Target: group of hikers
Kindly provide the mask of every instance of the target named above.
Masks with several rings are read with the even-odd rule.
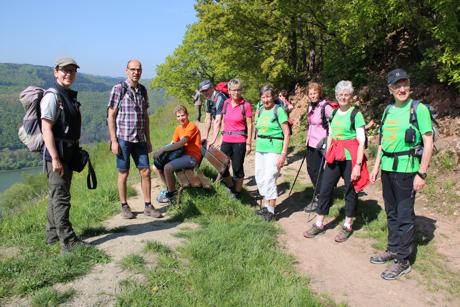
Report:
[[[358,203],[358,195],[368,184],[376,182],[380,170],[384,203],[388,225],[388,243],[386,251],[369,259],[372,264],[381,264],[392,261],[392,265],[382,272],[381,277],[387,280],[396,279],[411,270],[410,260],[414,251],[415,221],[414,205],[416,193],[424,187],[433,146],[432,120],[430,112],[426,105],[410,97],[411,91],[409,74],[401,68],[388,72],[387,87],[394,100],[386,107],[382,117],[379,144],[373,170],[368,172],[365,150],[367,144],[366,123],[363,115],[353,103],[354,88],[351,81],[339,81],[335,88],[336,103],[326,99],[319,83],[310,81],[307,86],[308,103],[306,151],[307,171],[316,192],[304,209],[308,212],[317,212],[316,221],[302,234],[306,238],[313,238],[327,230],[324,221],[333,202],[333,191],[341,177],[344,181],[345,220],[335,238],[336,242],[345,242],[353,232],[353,223]],[[222,181],[233,197],[240,199],[243,184],[245,157],[251,153],[255,139],[255,180],[263,203],[256,213],[269,222],[276,217],[277,179],[286,161],[292,123],[288,115],[293,109],[285,91],[278,93],[271,85],[264,85],[260,90],[260,99],[253,114],[252,105],[243,96],[243,83],[237,78],[227,82],[228,93],[219,92],[211,80],[202,80],[193,98],[198,122],[201,115],[201,97],[205,98],[205,112],[204,129],[201,134],[196,124],[190,120],[187,107],[180,105],[173,110],[179,125],[175,128],[171,143],[162,147],[153,154],[155,168],[166,187],[157,197],[159,203],[171,202],[176,193],[175,171],[198,166],[203,158],[203,152],[211,147],[218,148],[230,158],[231,164],[222,174]],[[77,92],[70,89],[76,77],[78,65],[72,58],[58,59],[54,66],[55,92],[46,91],[41,103],[41,118],[49,191],[47,243],[60,242],[62,254],[78,246],[88,244],[76,236],[69,219],[72,152],[77,149],[81,126],[80,104],[77,100]],[[148,96],[145,87],[139,83],[142,73],[141,62],[134,59],[127,62],[126,70],[127,79],[112,88],[108,105],[108,125],[112,153],[115,157],[118,174],[117,183],[123,218],[136,218],[127,202],[126,187],[132,158],[139,172],[145,205],[144,215],[162,218],[161,212],[151,204],[151,179],[149,153],[153,151],[149,133]],[[59,118],[63,112],[65,121]]]

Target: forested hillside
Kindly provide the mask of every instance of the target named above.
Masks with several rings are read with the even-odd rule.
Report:
[[[409,71],[415,84],[433,85],[440,82],[443,90],[452,91],[457,94],[460,87],[460,6],[457,0],[389,0],[385,1],[307,0],[282,0],[276,1],[254,0],[247,1],[233,0],[198,0],[195,6],[199,20],[189,28],[181,44],[157,70],[157,76],[152,83],[155,88],[163,88],[177,97],[188,98],[201,79],[208,78],[218,81],[239,77],[248,85],[245,96],[253,101],[257,98],[257,89],[262,83],[271,82],[275,87],[294,90],[295,86],[313,79],[323,82],[329,90],[341,79],[352,80],[357,87],[365,86],[373,96],[371,103],[379,103],[386,99],[385,77],[390,68],[403,67]]]
[[[55,81],[51,67],[22,64],[0,64],[0,170],[7,169],[13,169],[38,165],[39,161],[38,155],[27,151],[17,136],[17,131],[21,123],[24,111],[18,99],[20,92],[29,85],[39,86],[45,88],[52,86]],[[107,134],[106,121],[106,107],[110,91],[113,85],[124,78],[117,78],[97,76],[85,74],[79,74],[73,88],[79,91],[79,100],[82,105],[82,143],[90,143],[105,139]],[[162,90],[149,91],[150,103],[150,112],[154,112],[155,106],[164,104],[166,100]],[[148,84],[151,80],[145,80],[144,84]]]

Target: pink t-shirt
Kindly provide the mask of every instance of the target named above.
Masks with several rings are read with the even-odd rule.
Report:
[[[307,115],[309,125],[307,139],[308,137],[308,146],[313,148],[317,148],[319,142],[327,136],[327,130],[322,126],[321,110],[322,106],[328,102],[325,100],[321,100],[315,108],[310,105],[308,109],[308,117]],[[325,105],[325,111],[326,119],[330,119],[329,118],[333,110],[333,108],[329,105]]]
[[[224,102],[222,113],[226,112],[223,118],[224,123],[224,127],[223,131],[228,132],[244,132],[246,127],[245,123],[246,119],[252,117],[251,104],[242,98],[238,105],[234,106],[233,107],[231,97]],[[223,142],[232,143],[241,143],[246,142],[247,136],[243,135],[231,134],[227,134],[223,133]],[[241,105],[244,104],[246,118],[243,117]]]

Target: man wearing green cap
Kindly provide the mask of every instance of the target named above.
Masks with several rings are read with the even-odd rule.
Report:
[[[76,236],[69,218],[71,203],[70,189],[72,176],[71,161],[79,149],[79,142],[81,127],[81,121],[80,104],[77,100],[77,92],[70,88],[76,78],[77,70],[79,66],[73,58],[61,58],[56,61],[54,68],[55,84],[51,89],[47,90],[40,104],[41,112],[41,127],[45,145],[43,153],[46,165],[49,191],[48,200],[46,241],[49,245],[59,241],[61,245],[61,253],[70,252],[74,247],[88,245]]]

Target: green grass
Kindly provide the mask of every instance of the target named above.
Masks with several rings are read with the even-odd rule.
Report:
[[[59,292],[51,288],[43,288],[38,291],[33,295],[32,300],[31,307],[48,307],[57,306],[61,304],[65,303],[70,300],[74,296],[76,292],[74,289],[70,289],[63,292]]]
[[[132,254],[127,256],[126,256],[122,259],[121,264],[121,266],[125,269],[137,272],[139,272],[144,268],[145,264],[144,258],[143,257],[139,255]]]
[[[31,294],[58,283],[67,282],[85,274],[97,263],[105,263],[110,260],[104,253],[94,248],[80,249],[65,256],[60,256],[59,244],[47,245],[44,240],[45,234],[47,198],[43,191],[43,184],[46,188],[46,179],[42,177],[35,181],[31,178],[22,194],[10,194],[6,191],[2,196],[2,201],[9,203],[25,194],[29,196],[35,193],[35,196],[23,201],[21,207],[14,210],[5,209],[0,225],[0,250],[17,250],[13,255],[0,255],[0,301],[13,295],[20,295]],[[119,210],[116,183],[116,171],[113,158],[107,159],[109,153],[106,144],[101,144],[91,148],[90,153],[98,178],[98,186],[96,190],[87,190],[86,185],[86,170],[79,174],[74,174],[71,193],[72,197],[71,221],[77,233],[87,236],[97,235],[107,231],[99,224]],[[133,189],[129,189],[129,194],[133,196]]]

